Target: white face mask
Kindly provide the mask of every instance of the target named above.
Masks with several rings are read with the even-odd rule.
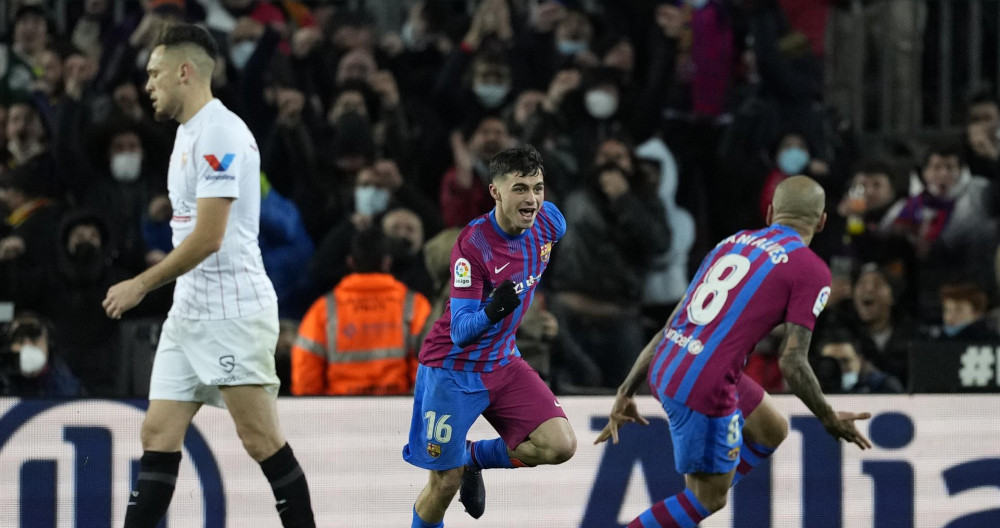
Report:
[[[257,44],[255,41],[248,40],[244,40],[232,46],[230,50],[230,57],[234,66],[238,70],[242,70],[246,65],[255,51]]]
[[[23,344],[19,352],[20,360],[20,368],[22,375],[29,377],[36,375],[42,371],[46,365],[47,361],[47,356],[46,352],[35,346],[30,344]]]
[[[141,152],[123,152],[114,155],[111,160],[111,171],[112,175],[116,181],[127,183],[136,181],[139,177],[141,172],[142,156]]]
[[[503,101],[510,89],[509,85],[485,84],[477,84],[473,89],[475,94],[481,103],[488,108],[497,108]]]
[[[606,91],[602,90],[591,90],[586,93],[585,98],[585,106],[589,114],[596,119],[605,119],[612,116],[616,112],[618,104],[617,97]]]
[[[856,372],[846,372],[842,374],[842,391],[849,391],[855,387],[859,380],[859,374]]]
[[[372,216],[379,214],[387,209],[390,196],[389,192],[385,189],[368,185],[370,186],[360,186],[355,188],[355,211],[361,214]]]

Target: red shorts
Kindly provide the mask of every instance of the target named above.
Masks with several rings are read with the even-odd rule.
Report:
[[[540,425],[549,419],[558,417],[566,418],[560,403],[535,370],[519,357],[514,357],[509,364],[495,371],[481,374],[481,379],[489,394],[489,405],[482,414],[501,436],[509,449],[513,450],[527,439],[530,434]]]

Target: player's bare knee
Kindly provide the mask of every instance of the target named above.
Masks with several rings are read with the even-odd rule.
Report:
[[[728,498],[728,489],[724,491],[720,490],[705,489],[703,490],[694,491],[696,497],[703,507],[713,513],[722,509],[726,506]]]
[[[559,436],[550,447],[548,451],[549,456],[546,462],[549,464],[560,464],[566,462],[574,456],[577,446],[577,439],[571,431],[569,434]]]
[[[143,422],[140,432],[140,437],[142,446],[144,451],[153,451],[170,452],[178,450],[183,440],[183,433],[178,434],[176,431],[170,431],[166,424],[153,420],[146,419]]]
[[[267,458],[279,450],[283,446],[279,439],[269,432],[253,426],[237,426],[237,433],[246,451],[254,460],[261,461]]]

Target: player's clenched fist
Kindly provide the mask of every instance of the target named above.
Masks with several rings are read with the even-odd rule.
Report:
[[[500,321],[514,311],[522,303],[511,280],[506,280],[497,287],[493,293],[491,302],[486,306],[484,310],[490,322],[494,324]]]

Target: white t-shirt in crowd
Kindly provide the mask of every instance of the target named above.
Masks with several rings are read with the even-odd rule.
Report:
[[[276,302],[276,294],[264,268],[258,241],[260,210],[260,155],[255,139],[245,123],[217,99],[213,99],[186,123],[179,126],[170,160],[168,175],[168,191],[173,210],[171,224],[174,248],[178,247],[193,231],[197,220],[197,198],[234,197],[221,249],[208,257],[192,270],[177,278],[170,316],[186,319],[205,320],[235,319],[255,313]]]

